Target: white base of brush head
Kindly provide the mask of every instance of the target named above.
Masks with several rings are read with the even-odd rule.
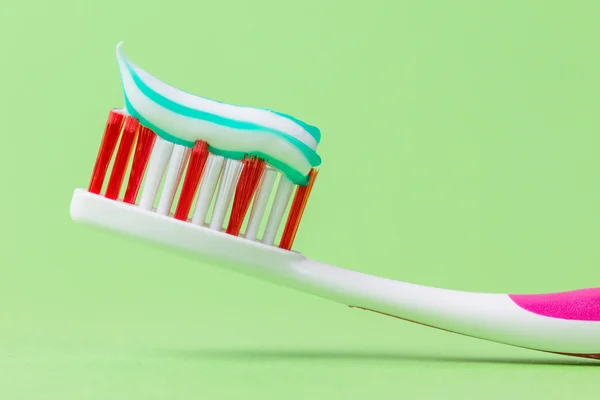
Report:
[[[233,270],[264,279],[348,305],[373,311],[457,333],[520,347],[550,352],[596,358],[600,358],[600,299],[597,289],[554,294],[526,296],[522,301],[505,294],[476,293],[448,290],[401,282],[344,269],[313,261],[296,252],[284,250],[179,220],[117,201],[110,200],[78,188],[73,195],[70,209],[73,220],[111,230],[194,253],[203,261],[218,264]],[[550,313],[563,312],[563,317],[544,315],[545,309]],[[543,311],[537,312],[536,307]]]
[[[159,244],[170,246],[195,253],[210,262],[240,265],[284,265],[292,261],[305,258],[300,254],[228,234],[202,226],[177,220],[171,217],[118,201],[110,200],[100,195],[93,194],[83,189],[75,189],[70,208],[71,218],[75,221],[105,228],[150,241]]]

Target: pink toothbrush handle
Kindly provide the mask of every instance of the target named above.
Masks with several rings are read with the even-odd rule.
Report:
[[[589,288],[571,291],[547,294],[517,295],[509,295],[512,301],[525,310],[543,316],[568,320],[585,321],[600,321],[600,288]]]

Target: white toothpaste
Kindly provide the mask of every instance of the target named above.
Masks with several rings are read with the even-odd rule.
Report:
[[[197,139],[207,142],[212,153],[229,158],[240,159],[247,155],[254,155],[262,158],[285,175],[296,184],[303,185],[307,183],[307,176],[310,169],[319,165],[321,161],[315,150],[321,137],[318,129],[293,117],[266,109],[233,105],[216,101],[193,95],[167,85],[129,61],[124,55],[119,42],[116,51],[126,104],[125,110],[165,140],[191,147]]]

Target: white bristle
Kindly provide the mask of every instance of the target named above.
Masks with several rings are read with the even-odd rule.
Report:
[[[241,170],[242,164],[239,160],[227,159],[219,187],[210,223],[210,228],[216,230],[221,230],[225,216],[227,212],[233,196]]]
[[[262,242],[268,245],[272,245],[278,232],[282,219],[290,199],[294,185],[286,176],[282,175],[279,182],[273,204],[269,216],[263,237]]]
[[[274,169],[267,167],[264,172],[256,194],[250,214],[246,231],[244,237],[250,240],[255,240],[267,206],[277,175],[277,173]]]
[[[191,222],[197,225],[204,225],[206,218],[222,169],[224,162],[224,158],[221,156],[216,156],[211,154],[208,158],[200,185],[198,196]]]
[[[142,191],[140,199],[139,207],[146,210],[152,210],[157,193],[164,174],[172,153],[174,144],[159,137],[157,137],[152,152],[148,167],[147,176]]]
[[[161,215],[169,215],[171,208],[185,165],[186,158],[188,154],[188,148],[181,145],[175,145],[170,160],[162,191],[157,210],[157,213]]]

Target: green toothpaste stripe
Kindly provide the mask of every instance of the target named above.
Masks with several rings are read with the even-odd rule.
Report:
[[[320,165],[321,160],[316,152],[299,140],[284,133],[273,129],[249,122],[234,120],[207,112],[187,107],[177,103],[163,96],[152,89],[144,83],[142,79],[138,76],[130,65],[125,60],[125,64],[135,84],[142,93],[152,101],[164,108],[174,113],[187,117],[206,121],[230,128],[251,131],[260,131],[272,134],[287,141],[303,153],[312,167]],[[170,139],[175,137],[169,134]],[[185,142],[180,139],[179,142]]]
[[[246,152],[238,152],[219,149],[209,145],[209,151],[213,154],[227,158],[238,160],[243,159],[245,155],[250,155],[262,158],[264,160],[287,176],[294,184],[304,186],[308,184],[308,176],[298,171],[281,161],[264,153],[258,151]],[[170,142],[188,147],[194,147],[194,142],[187,141],[174,136],[153,124],[142,116],[131,104],[125,94],[125,100],[126,108],[131,115],[139,120],[142,125],[154,131],[157,135]]]

